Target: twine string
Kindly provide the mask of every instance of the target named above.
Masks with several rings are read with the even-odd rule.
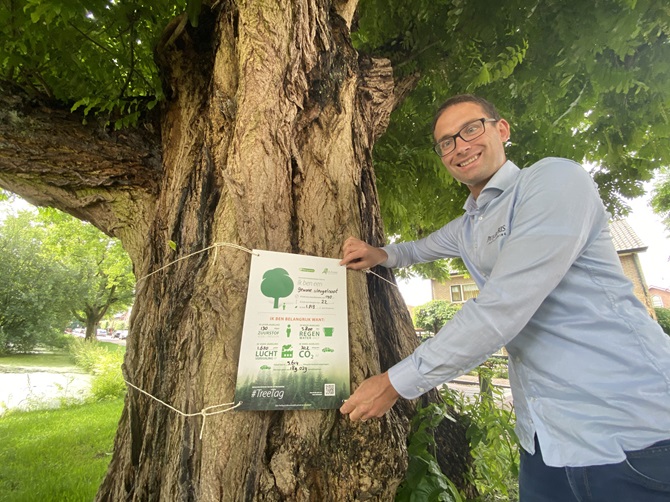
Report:
[[[137,283],[171,266],[180,261],[184,260],[212,249],[214,249],[214,261],[216,261],[218,254],[218,247],[228,247],[244,251],[250,254],[258,256],[258,253],[254,253],[253,250],[243,246],[232,243],[222,242],[217,242],[209,246],[176,259],[148,274],[137,279]],[[385,278],[369,269],[364,269],[365,273],[374,275],[392,285],[398,288],[397,284]]]
[[[365,273],[374,275],[379,278],[385,281],[395,287],[398,288],[398,285],[395,283],[385,278],[369,269],[365,269],[364,271]]]
[[[143,394],[151,398],[175,412],[184,417],[202,416],[203,420],[200,430],[199,438],[201,441],[205,425],[207,415],[208,416],[225,413],[238,407],[242,404],[242,400],[236,404],[234,402],[208,406],[197,412],[191,413],[186,413],[172,406],[126,380],[124,380],[126,384],[142,393]],[[215,410],[223,407],[227,406],[228,408],[220,410]]]
[[[207,251],[211,249],[215,249],[214,258],[216,259],[218,255],[218,247],[228,247],[241,250],[253,255],[259,255],[251,250],[243,246],[231,243],[221,242],[217,242],[207,247],[184,256],[174,260],[161,267],[150,273],[137,279],[137,283],[173,265],[178,262]]]

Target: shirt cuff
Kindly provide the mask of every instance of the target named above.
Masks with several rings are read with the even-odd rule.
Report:
[[[408,357],[395,365],[388,370],[388,375],[391,383],[395,390],[405,399],[414,399],[429,391],[432,387],[415,368],[412,359]]]
[[[397,255],[393,249],[393,248],[389,246],[386,246],[381,248],[383,250],[387,253],[388,257],[386,261],[380,264],[382,266],[388,268],[394,268],[396,263],[397,263]]]

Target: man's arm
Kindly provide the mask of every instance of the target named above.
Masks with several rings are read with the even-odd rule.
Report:
[[[343,258],[339,264],[354,270],[365,270],[380,264],[389,267],[397,265],[407,266],[413,263],[425,262],[447,257],[457,256],[458,250],[455,238],[455,227],[453,222],[421,240],[378,248],[370,245],[361,240],[351,237],[346,240],[343,246]],[[341,413],[348,414],[352,421],[364,420],[383,416],[395,403],[400,396],[390,381],[388,372],[365,379],[340,409]],[[389,261],[389,255],[386,249],[393,253],[393,259]]]

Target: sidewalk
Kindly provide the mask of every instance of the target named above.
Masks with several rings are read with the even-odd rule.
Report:
[[[480,391],[478,377],[473,375],[463,375],[445,384],[449,387],[449,388],[460,392],[469,397],[477,397]],[[492,382],[494,386],[502,389],[503,395],[503,406],[513,408],[513,401],[509,381],[505,379],[494,378]]]
[[[469,385],[478,385],[479,383],[478,377],[475,375],[463,375],[451,381],[452,382],[458,384]],[[493,385],[498,386],[496,387],[510,388],[509,380],[500,378],[493,378],[492,381]]]

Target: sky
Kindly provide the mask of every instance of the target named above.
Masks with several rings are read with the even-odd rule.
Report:
[[[632,210],[626,220],[648,249],[638,255],[646,281],[648,286],[654,286],[670,290],[670,240],[668,232],[662,223],[660,217],[654,213],[649,206],[649,197],[645,196],[632,200],[627,201]],[[430,286],[430,281],[414,278],[407,281],[398,279],[399,288],[403,297],[408,305],[415,306],[421,305],[431,300],[432,296]],[[647,192],[651,189],[651,184],[644,184]]]
[[[648,286],[656,286],[670,290],[670,241],[669,234],[662,223],[660,217],[654,213],[648,205],[648,197],[642,197],[628,202],[633,211],[626,219],[643,243],[648,246],[647,251],[640,253],[639,257],[646,280]],[[646,190],[651,186],[645,185]]]

